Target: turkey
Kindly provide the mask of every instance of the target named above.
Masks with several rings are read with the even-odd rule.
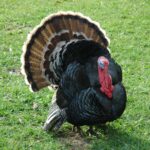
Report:
[[[51,103],[49,115],[44,125],[44,130],[58,130],[64,122],[68,122],[78,127],[85,125],[91,126],[93,125],[106,123],[106,122],[115,120],[121,116],[125,109],[126,103],[126,92],[122,82],[122,71],[120,65],[117,64],[111,56],[108,46],[109,46],[109,40],[104,32],[97,22],[91,20],[90,18],[86,17],[79,13],[69,12],[58,12],[60,13],[53,14],[42,20],[41,24],[34,28],[34,29],[28,36],[27,40],[24,44],[22,58],[22,73],[25,77],[26,82],[34,93],[35,92],[49,86],[56,87],[56,92]]]

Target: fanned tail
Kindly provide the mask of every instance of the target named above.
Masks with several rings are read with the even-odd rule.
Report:
[[[107,48],[109,44],[109,40],[105,34],[104,30],[102,30],[97,22],[93,21],[89,18],[84,16],[80,13],[66,12],[58,12],[60,13],[53,14],[45,18],[41,23],[41,24],[34,28],[32,32],[28,35],[27,41],[25,43],[23,47],[22,62],[22,72],[25,77],[26,80],[32,91],[37,91],[44,87],[54,84],[56,85],[59,84],[59,76],[54,69],[54,64],[61,60],[58,58],[61,54],[62,47],[68,42],[72,41],[73,40],[79,40],[83,39],[95,41],[97,43],[103,48]],[[55,55],[59,51],[59,55]]]

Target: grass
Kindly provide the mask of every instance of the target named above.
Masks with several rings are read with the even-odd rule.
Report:
[[[150,32],[150,1],[148,0],[94,0],[44,0],[46,1],[38,0],[1,0],[0,5],[0,87],[0,132],[1,136],[0,141],[0,149],[4,150],[11,149],[45,149],[58,150],[56,149],[72,150],[85,149],[98,150],[100,149],[105,150],[109,149],[116,150],[149,150],[150,146],[150,64],[150,40],[149,36]],[[89,138],[87,137],[83,138],[75,136],[75,134],[70,131],[71,125],[66,124],[62,127],[59,134],[52,133],[48,134],[44,132],[41,128],[45,120],[48,113],[49,102],[52,96],[53,92],[45,89],[37,93],[31,93],[26,85],[23,78],[20,73],[20,56],[22,52],[22,46],[28,33],[35,25],[39,24],[41,19],[51,13],[61,10],[69,10],[81,12],[95,20],[101,23],[101,25],[107,32],[107,34],[111,40],[110,48],[113,56],[122,67],[124,76],[124,84],[127,90],[128,100],[126,111],[119,120],[108,124],[107,134],[102,133],[99,139],[93,137]],[[35,103],[38,107],[34,108]]]

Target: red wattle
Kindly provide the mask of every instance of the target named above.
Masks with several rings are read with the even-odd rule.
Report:
[[[112,84],[112,79],[110,75],[109,75],[105,69],[102,69],[98,68],[98,72],[99,80],[101,86],[100,90],[102,90],[100,91],[106,94],[108,98],[112,98],[112,94],[114,87]]]

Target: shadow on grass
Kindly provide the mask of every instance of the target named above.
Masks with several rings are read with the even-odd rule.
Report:
[[[121,129],[116,129],[110,126],[107,126],[107,128],[105,132],[101,129],[97,129],[97,132],[99,136],[97,137],[82,136],[82,137],[77,133],[73,132],[70,127],[65,128],[62,130],[56,133],[53,137],[56,138],[64,145],[68,147],[68,149],[76,149],[81,150],[79,149],[86,150],[90,149],[94,150],[109,149],[128,150],[132,149],[131,150],[137,149],[135,150],[148,150],[150,146],[150,142],[145,140],[140,139],[140,137],[134,137],[130,131],[129,135],[126,131],[119,130]]]
[[[101,139],[94,140],[92,143],[92,148],[93,150],[108,149],[113,149],[117,150],[115,149],[122,150],[148,150],[150,147],[150,141],[145,141],[147,140],[140,139],[140,137],[136,137],[132,135],[132,132],[128,133],[125,131],[119,130],[121,129],[116,129],[110,126],[109,126],[107,130],[107,132],[103,138]]]

